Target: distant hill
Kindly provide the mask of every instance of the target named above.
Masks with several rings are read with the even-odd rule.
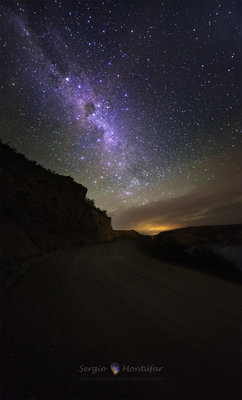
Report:
[[[143,247],[151,254],[156,257],[178,264],[184,265],[190,268],[197,268],[205,272],[238,281],[242,279],[240,268],[241,264],[240,256],[242,247],[242,224],[234,225],[206,226],[190,227],[162,232],[150,239],[143,239]]]
[[[139,240],[143,235],[140,234],[134,230],[115,230],[115,235],[117,238],[128,239]]]
[[[83,186],[74,182],[73,178],[59,175],[38,165],[35,161],[30,161],[23,155],[18,153],[8,145],[0,143],[1,173],[2,184],[1,189],[1,256],[3,265],[9,264],[30,258],[37,257],[46,253],[84,244],[113,240],[115,236],[111,224],[111,220],[106,213],[95,207],[94,202],[86,198],[87,189]]]
[[[226,245],[235,245],[242,244],[242,224],[238,224],[234,225],[229,225],[207,226],[202,226],[188,227],[169,231],[161,232],[153,238],[158,241],[161,240],[172,240],[176,241],[180,244],[187,247],[201,245],[209,244]]]

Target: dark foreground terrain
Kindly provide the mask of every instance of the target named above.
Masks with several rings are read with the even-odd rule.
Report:
[[[69,250],[32,262],[33,268],[20,279],[6,289],[2,299],[2,310],[1,399],[118,399],[239,399],[241,395],[240,379],[241,369],[241,286],[214,276],[168,264],[144,254],[135,241],[119,240],[111,243]],[[158,373],[122,371],[123,365],[132,367],[152,365],[164,368]],[[107,370],[96,374],[79,372],[80,366],[105,366]],[[120,373],[114,377],[109,367],[114,360],[120,364]]]

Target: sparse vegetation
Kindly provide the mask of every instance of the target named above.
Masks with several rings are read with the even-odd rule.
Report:
[[[95,208],[95,201],[93,199],[87,198],[85,200],[86,204],[87,204],[92,207]]]
[[[96,207],[95,202],[93,199],[87,198],[86,197],[85,202],[86,204],[97,212],[98,214],[103,215],[110,219],[111,218],[107,215],[107,211],[105,210],[101,210],[100,208]]]

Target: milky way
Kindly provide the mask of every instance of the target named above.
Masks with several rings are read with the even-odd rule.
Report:
[[[1,44],[4,56],[2,65],[3,75],[1,90],[3,101],[1,127],[1,137],[30,158],[59,173],[72,176],[87,187],[89,197],[94,198],[97,205],[108,210],[111,215],[115,215],[128,207],[145,205],[153,201],[186,195],[197,190],[208,181],[216,183],[223,168],[228,168],[220,158],[220,164],[210,161],[215,157],[241,149],[240,88],[240,50],[241,34],[239,1],[178,1],[71,1],[49,0],[36,2],[8,1],[1,9]],[[233,158],[228,167],[237,172],[240,165]]]

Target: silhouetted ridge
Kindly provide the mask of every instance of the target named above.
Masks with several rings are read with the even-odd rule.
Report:
[[[153,238],[156,240],[170,240],[176,241],[180,244],[186,246],[191,246],[211,244],[226,245],[237,245],[242,243],[242,224],[235,224],[233,225],[222,225],[200,226],[194,226],[167,231],[160,233]]]
[[[19,154],[7,144],[0,143],[1,161],[2,172],[1,209],[2,261],[6,264],[42,255],[49,252],[90,243],[95,243],[112,240],[115,236],[111,226],[111,219],[106,215],[106,211],[98,209],[86,198],[87,188],[77,183],[69,176],[61,176],[39,165],[34,161],[28,160],[23,154]]]
[[[205,272],[220,276],[226,278],[238,281],[242,281],[242,274],[240,270],[241,266],[241,259],[239,263],[233,253],[239,254],[241,250],[242,238],[242,224],[236,224],[234,225],[200,226],[190,227],[161,232],[152,239],[144,238],[142,243],[145,249],[152,255],[176,264],[181,264],[194,269],[199,269]]]

